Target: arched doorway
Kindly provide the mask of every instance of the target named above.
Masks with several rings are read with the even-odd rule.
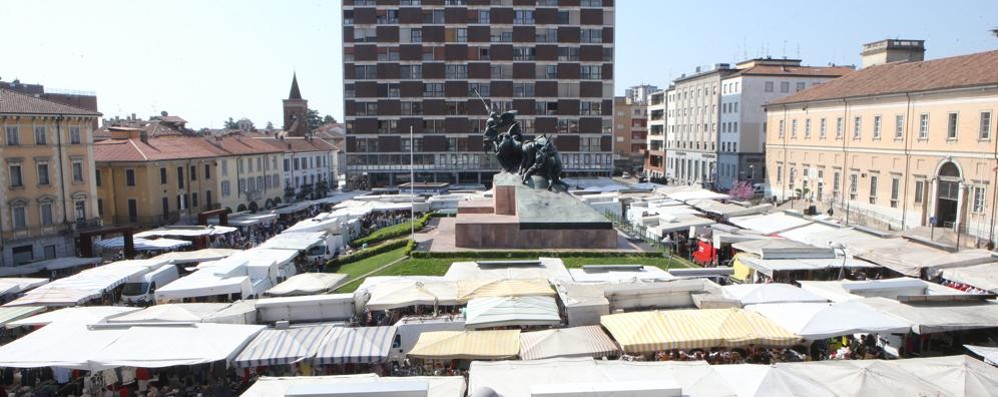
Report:
[[[937,177],[937,188],[935,214],[936,226],[943,227],[951,227],[957,222],[960,197],[960,190],[961,172],[958,166],[950,160],[942,165],[939,169]]]

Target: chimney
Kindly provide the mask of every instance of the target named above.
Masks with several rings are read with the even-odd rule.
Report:
[[[862,54],[862,68],[883,64],[895,62],[918,62],[924,60],[925,51],[924,40],[892,39],[887,39],[875,42],[864,44]]]
[[[149,139],[147,131],[141,131],[139,135],[141,141],[144,143],[148,144],[148,139]]]

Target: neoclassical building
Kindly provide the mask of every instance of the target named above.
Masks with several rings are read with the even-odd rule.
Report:
[[[864,220],[879,226],[888,225],[895,229],[908,229],[932,224],[968,234],[982,244],[995,240],[996,185],[998,179],[998,139],[995,135],[998,106],[998,50],[927,61],[901,61],[871,66],[787,97],[766,104],[766,171],[771,194],[779,198],[798,196],[811,200],[823,209],[832,206],[841,215],[847,212],[854,222]]]

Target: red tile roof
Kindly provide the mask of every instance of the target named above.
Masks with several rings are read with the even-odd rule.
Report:
[[[140,139],[111,139],[94,143],[94,157],[96,162],[135,162],[203,158],[208,158],[228,155],[226,152],[205,141],[205,138],[195,137],[157,137],[144,142]]]
[[[232,155],[263,154],[264,153],[279,153],[284,151],[259,140],[251,137],[236,135],[229,135],[222,137],[210,137],[205,139],[209,141],[214,145],[218,145],[223,150]]]
[[[796,103],[815,101],[928,91],[998,84],[998,51],[991,51],[919,62],[898,62],[868,67],[795,94],[772,101],[768,105]]]
[[[285,137],[284,139],[268,138],[255,138],[285,152],[301,152],[326,151],[335,150],[334,146],[319,138],[307,139],[300,137]]]
[[[824,67],[806,66],[791,66],[769,65],[757,65],[742,70],[731,76],[748,75],[771,76],[797,76],[820,77],[837,77],[845,75],[854,71],[853,67],[837,66]]]
[[[102,114],[101,113],[58,103],[26,94],[4,89],[0,89],[0,114],[46,115],[98,116]]]

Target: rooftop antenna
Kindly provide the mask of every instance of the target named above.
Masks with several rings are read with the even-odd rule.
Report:
[[[800,48],[799,41],[796,45],[796,59],[801,59],[800,50]]]
[[[786,51],[787,40],[785,40],[783,41],[782,54],[783,58],[785,59],[787,58]]]

